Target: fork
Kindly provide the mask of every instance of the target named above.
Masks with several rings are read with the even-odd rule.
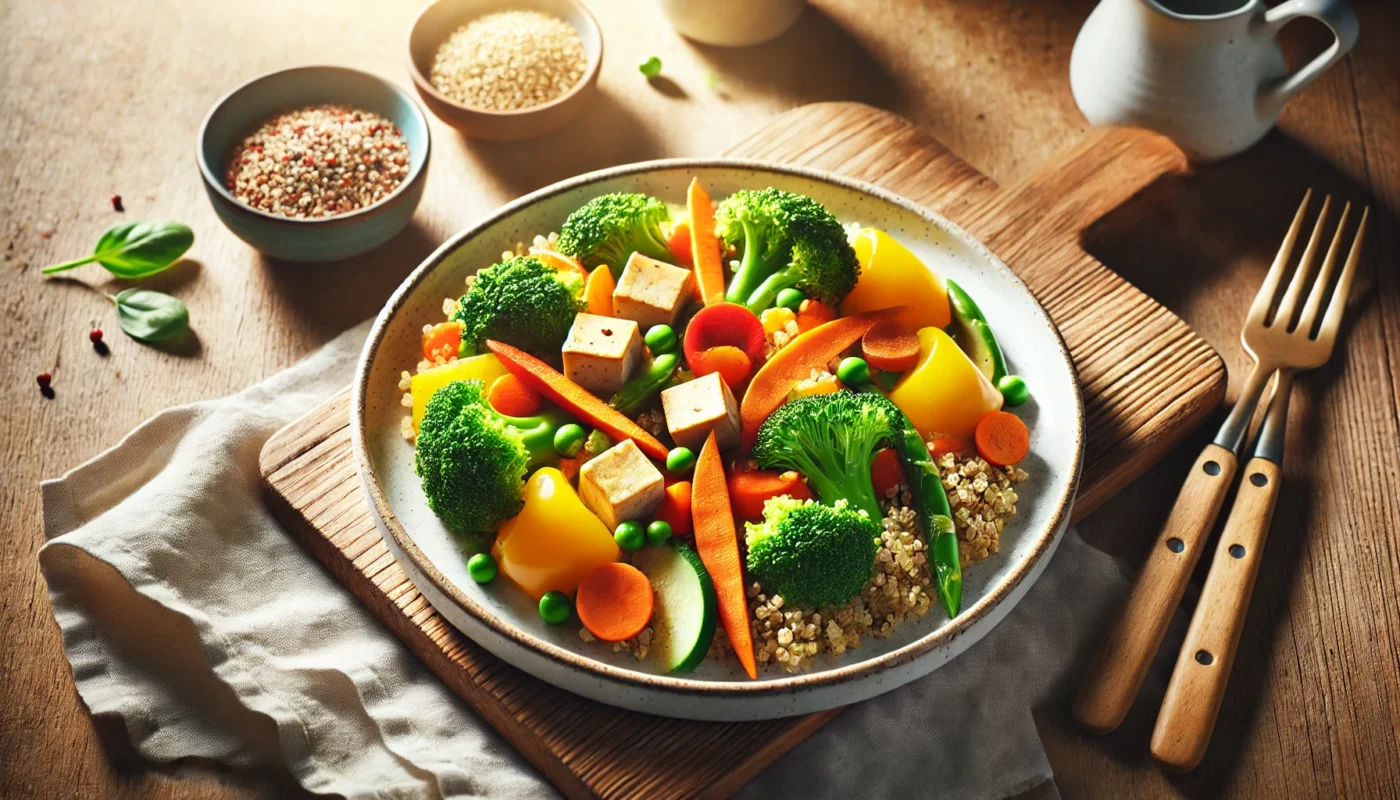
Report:
[[[1330,195],[1325,201],[1306,250],[1273,319],[1261,327],[1270,305],[1264,291],[1271,297],[1279,284],[1281,270],[1276,263],[1252,306],[1243,337],[1245,347],[1262,362],[1268,360],[1279,365],[1272,397],[1234,502],[1214,554],[1209,573],[1178,658],[1154,730],[1150,752],[1166,768],[1181,771],[1195,769],[1203,756],[1214,728],[1231,671],[1281,484],[1286,425],[1293,377],[1299,371],[1319,367],[1331,357],[1362,245],[1370,208],[1364,210],[1346,262],[1314,337],[1350,210],[1347,203],[1319,273],[1297,322],[1289,325],[1306,282],[1330,205]]]
[[[1103,734],[1117,728],[1128,712],[1155,657],[1225,499],[1238,466],[1238,458],[1263,390],[1271,377],[1278,372],[1274,396],[1282,399],[1274,434],[1267,441],[1279,451],[1259,453],[1249,463],[1250,486],[1272,495],[1264,504],[1270,511],[1277,492],[1277,464],[1281,461],[1283,424],[1286,420],[1287,399],[1294,371],[1322,364],[1330,354],[1349,288],[1369,212],[1364,213],[1355,241],[1317,336],[1311,337],[1335,263],[1341,235],[1351,208],[1348,204],[1319,275],[1297,325],[1290,324],[1315,258],[1330,205],[1328,196],[1298,266],[1275,314],[1269,315],[1301,228],[1312,193],[1307,191],[1267,275],[1248,312],[1240,337],[1254,364],[1235,405],[1216,436],[1195,461],[1143,567],[1085,678],[1073,706],[1073,715],[1086,729]],[[1164,761],[1188,761],[1171,755],[1164,740]],[[1228,677],[1229,660],[1214,671]],[[1267,480],[1263,487],[1253,486],[1256,474]],[[1233,646],[1219,651],[1233,660]],[[1244,561],[1257,565],[1257,551]],[[1266,533],[1269,519],[1263,519],[1262,528]],[[1246,602],[1251,587],[1243,587]],[[1218,710],[1218,697],[1210,722]]]

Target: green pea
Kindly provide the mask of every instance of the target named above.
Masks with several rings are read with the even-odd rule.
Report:
[[[573,609],[573,604],[570,598],[563,593],[556,591],[549,591],[542,596],[539,602],[539,612],[542,619],[546,622],[553,625],[561,624],[568,619]]]
[[[668,452],[666,460],[666,467],[669,472],[680,475],[689,473],[693,468],[696,462],[696,454],[688,447],[675,447]]]
[[[559,427],[554,434],[553,441],[554,447],[560,456],[571,458],[577,455],[583,448],[587,435],[585,431],[579,424],[569,423]]]
[[[646,539],[648,544],[652,546],[658,547],[662,546],[672,538],[673,533],[671,525],[667,522],[663,520],[655,520],[648,525],[646,531]]]
[[[626,552],[634,552],[641,549],[646,543],[646,532],[641,523],[633,520],[629,520],[619,523],[614,532],[614,539],[619,548]]]
[[[866,361],[858,357],[847,357],[839,363],[836,375],[841,382],[848,386],[859,386],[870,382],[870,370]]]
[[[1005,404],[1010,407],[1017,407],[1022,405],[1029,399],[1029,390],[1024,380],[1019,376],[1007,374],[998,381],[997,388],[1002,393]]]
[[[654,78],[660,74],[662,67],[662,60],[658,57],[653,55],[640,62],[638,68],[641,73],[648,78]]]
[[[490,554],[484,552],[475,554],[468,560],[467,565],[469,575],[477,584],[488,584],[496,578],[498,571],[496,562]]]
[[[670,325],[658,324],[649,328],[644,337],[644,342],[654,355],[658,355],[671,352],[675,349],[678,342],[677,334]]]
[[[802,302],[806,299],[805,295],[801,290],[789,287],[780,291],[776,297],[776,306],[796,311],[800,307]]]

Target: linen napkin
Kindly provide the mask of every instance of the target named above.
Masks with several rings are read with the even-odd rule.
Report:
[[[301,363],[231,397],[166,410],[147,421],[110,450],[42,487],[46,544],[38,555],[78,690],[92,713],[119,716],[138,752],[155,763],[201,756],[237,767],[286,769],[309,791],[358,798],[535,797],[554,794],[550,786],[424,667],[280,528],[260,501],[259,450],[270,435],[347,384],[368,329],[367,322],[345,333]],[[1110,557],[1084,544],[1071,530],[1040,581],[1001,625],[964,655],[927,678],[847,711],[769,768],[742,793],[748,796],[935,796],[994,799],[1037,785],[1052,775],[1031,719],[1031,709],[1046,697],[1128,582],[1125,573]]]

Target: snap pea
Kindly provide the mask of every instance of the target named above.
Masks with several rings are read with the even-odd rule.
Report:
[[[608,403],[612,408],[623,413],[630,413],[637,410],[662,390],[675,372],[680,362],[679,354],[665,353],[655,357],[647,370],[624,385],[612,398]]]
[[[776,298],[776,305],[780,307],[796,311],[807,297],[801,290],[789,287],[780,291]]]
[[[937,467],[933,462],[924,440],[906,416],[893,444],[908,478],[915,508],[922,523],[929,546],[937,592],[951,620],[959,613],[962,593],[962,579],[956,534],[951,516],[951,510]]]

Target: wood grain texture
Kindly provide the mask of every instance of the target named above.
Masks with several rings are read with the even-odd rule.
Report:
[[[1108,733],[1119,726],[1129,711],[1160,648],[1169,626],[1232,485],[1238,460],[1232,451],[1213,443],[1206,447],[1193,465],[1129,593],[1088,670],[1075,701],[1073,712],[1076,721],[1097,733]]]
[[[1086,451],[1100,455],[1084,471],[1082,496],[1092,501],[1107,495],[1097,486],[1146,469],[1155,455],[1141,443],[1169,442],[1189,432],[1224,392],[1224,375],[1212,350],[1159,305],[1141,295],[1081,250],[1077,231],[1118,202],[1155,177],[1182,165],[1174,148],[1148,133],[1120,131],[1101,133],[1009,191],[1001,191],[935,141],[895,115],[862,105],[827,103],[791,111],[729,150],[727,154],[815,166],[885,186],[982,228],[1019,255],[1009,264],[1056,304],[1047,306],[1059,325],[1090,329],[1097,315],[1151,335],[1088,340],[1074,356],[1092,362],[1138,364],[1110,376],[1079,367],[1099,381],[1084,393],[1089,416],[1115,420],[1091,435]],[[501,663],[456,632],[425,601],[392,558],[369,515],[348,443],[348,393],[343,393],[272,437],[263,451],[261,467],[271,507],[305,545],[461,697],[570,797],[696,797],[739,786],[834,715],[834,711],[794,720],[724,725],[664,719],[614,709],[567,694]],[[1065,270],[1047,266],[1038,248],[1017,248],[1018,235],[1057,245],[1048,249],[1076,271],[1065,284]],[[1149,402],[1117,403],[1140,382],[1157,387]],[[1112,430],[1145,430],[1149,435],[1094,440]],[[613,727],[634,732],[629,738],[613,735]],[[1103,464],[1114,464],[1114,478],[1103,471]],[[1153,430],[1167,420],[1174,430]],[[1094,184],[1112,181],[1111,192]]]
[[[854,99],[899,112],[1004,185],[1012,185],[1086,134],[1065,78],[1074,37],[1096,0],[940,2],[925,0],[817,0],[789,33],[764,47],[724,50],[687,43],[668,27],[654,2],[588,0],[607,37],[598,106],[561,134],[511,146],[465,141],[435,121],[432,174],[413,226],[381,251],[345,264],[307,268],[261,260],[218,224],[200,191],[189,150],[203,113],[225,90],[260,71],[306,63],[347,63],[404,83],[401,35],[418,5],[351,0],[243,0],[235,6],[167,0],[14,0],[0,6],[6,45],[0,56],[0,211],[7,299],[0,323],[5,491],[0,492],[0,632],[0,794],[6,797],[239,798],[297,793],[290,776],[142,763],[110,720],[92,720],[75,693],[34,555],[42,540],[37,484],[100,452],[141,421],[169,405],[226,395],[299,359],[339,331],[376,312],[395,285],[437,243],[509,198],[581,171],[645,158],[710,154],[796,105]],[[1243,315],[1305,185],[1377,206],[1358,298],[1331,365],[1299,379],[1281,500],[1214,743],[1195,773],[1167,779],[1148,758],[1148,740],[1171,660],[1160,662],[1124,726],[1108,737],[1085,737],[1069,719],[1071,684],[1036,716],[1064,797],[1367,797],[1400,795],[1400,464],[1400,106],[1394,87],[1400,68],[1400,5],[1390,0],[1350,0],[1362,22],[1361,41],[1348,58],[1288,104],[1277,132],[1239,159],[1153,183],[1087,232],[1087,250],[1203,333],[1239,378],[1249,364],[1236,338]],[[120,219],[179,218],[196,229],[195,260],[154,283],[189,304],[201,345],[197,352],[171,355],[121,341],[104,361],[86,343],[87,326],[112,322],[88,284],[103,285],[96,266],[75,275],[84,283],[40,281],[36,268],[86,251],[101,231]],[[1208,431],[1185,444],[1079,524],[1093,542],[1138,564],[1151,546],[1151,521],[1164,519]],[[1302,22],[1283,31],[1294,64],[1330,42],[1326,33]],[[673,85],[644,86],[635,62],[658,53]],[[44,403],[31,381],[45,369],[57,375],[58,399]],[[127,217],[110,212],[112,193],[125,196]],[[1172,630],[1163,652],[1178,646],[1184,630]]]
[[[1173,771],[1187,771],[1196,768],[1205,754],[1224,698],[1281,487],[1282,471],[1279,466],[1263,458],[1253,458],[1245,464],[1238,493],[1221,534],[1202,593],[1180,652],[1152,735],[1151,750],[1155,759]]]

